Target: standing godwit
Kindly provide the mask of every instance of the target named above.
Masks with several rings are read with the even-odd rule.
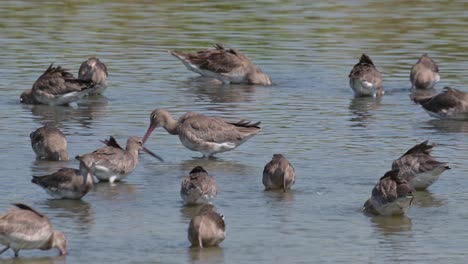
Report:
[[[267,86],[273,84],[269,76],[261,71],[253,62],[242,53],[237,50],[231,48],[227,49],[221,44],[215,44],[215,49],[205,50],[196,52],[186,53],[175,51],[168,51],[177,58],[190,70],[200,74],[200,75],[217,79],[226,84],[233,83],[255,84]]]
[[[436,95],[431,96],[427,97],[423,96],[415,96],[411,99],[415,102],[421,105],[428,114],[433,117],[441,119],[468,120],[468,93],[449,87],[445,87],[443,92]]]
[[[54,198],[61,199],[80,199],[90,191],[93,187],[93,177],[89,169],[79,156],[78,159],[80,163],[79,169],[66,168],[62,168],[53,174],[41,176],[33,176],[31,182],[36,184],[43,188],[48,194]]]
[[[97,58],[96,57],[92,57],[82,63],[79,69],[78,78],[85,80],[91,81],[96,85],[88,91],[90,95],[101,94],[107,87],[107,83],[108,73],[106,65]]]
[[[429,145],[427,140],[416,145],[410,149],[399,158],[392,163],[392,169],[398,169],[400,172],[400,176],[404,178],[415,190],[425,190],[436,181],[437,181],[441,173],[450,168],[447,162],[440,162],[430,155],[434,145],[430,144]]]
[[[264,166],[263,176],[262,181],[264,185],[266,190],[271,189],[282,189],[285,191],[291,188],[295,181],[295,169],[285,157],[281,154],[274,154],[271,161]]]
[[[72,102],[79,100],[89,92],[88,90],[94,86],[93,82],[89,80],[83,80],[75,78],[69,71],[58,66],[54,66],[51,64],[41,76],[36,80],[31,89],[26,91],[21,94],[20,103],[31,104],[62,105],[66,105]]]
[[[78,156],[75,158],[82,160],[86,166],[90,168],[94,175],[101,181],[108,181],[111,183],[122,180],[130,174],[136,167],[138,163],[139,150],[142,150],[155,157],[162,160],[160,157],[142,146],[142,140],[138,137],[128,137],[127,144],[125,149],[121,148],[112,136],[108,141],[104,141],[107,145],[94,151],[94,152]]]
[[[364,212],[372,214],[379,214],[384,216],[401,215],[405,214],[407,210],[412,203],[413,199],[413,189],[407,181],[399,176],[399,170],[391,170],[386,173],[373,188],[371,198],[366,201],[363,208]]]
[[[188,239],[191,243],[193,247],[198,247],[202,248],[205,247],[216,246],[224,240],[226,236],[225,227],[224,216],[218,213],[214,210],[214,206],[210,204],[204,204],[195,216],[191,220],[188,230]]]
[[[69,158],[67,150],[67,141],[64,134],[57,128],[51,123],[47,123],[43,126],[30,133],[30,136],[32,148],[36,154],[37,157],[40,158],[59,161],[60,160],[68,160]]]
[[[434,88],[435,84],[440,80],[439,70],[437,64],[429,57],[427,53],[422,55],[416,64],[412,67],[410,75],[410,80],[413,88],[422,89],[430,89]]]
[[[368,55],[362,54],[359,62],[354,66],[349,75],[349,82],[350,86],[353,90],[356,96],[370,96],[375,97],[380,96],[384,94],[384,90],[380,72],[376,68],[373,62]]]
[[[150,125],[142,140],[144,144],[152,132],[156,127],[161,126],[169,133],[173,135],[178,135],[180,140],[185,147],[193,151],[198,151],[202,153],[204,157],[209,157],[217,153],[228,151],[234,149],[252,137],[260,131],[259,122],[253,124],[244,120],[234,123],[227,122],[221,118],[217,117],[211,117],[201,114],[193,112],[189,112],[181,116],[178,121],[174,120],[170,114],[164,109],[156,109],[151,113],[150,120]]]
[[[20,250],[35,249],[47,250],[53,248],[57,248],[62,256],[67,253],[67,243],[64,235],[61,231],[54,230],[47,216],[38,212],[27,205],[18,203],[13,205],[17,206],[0,216],[0,244],[6,245],[6,247],[0,251],[0,255],[11,248],[14,252],[16,258]]]
[[[184,177],[182,181],[181,186],[180,194],[182,198],[187,205],[191,205],[209,203],[217,194],[217,190],[216,183],[214,177],[210,176],[201,166],[197,166],[191,170],[188,176]]]

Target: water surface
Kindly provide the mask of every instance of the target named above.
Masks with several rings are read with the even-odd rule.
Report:
[[[143,1],[67,1],[60,3],[37,1],[8,1],[0,3],[1,85],[0,111],[1,211],[7,210],[12,202],[24,202],[47,214],[56,228],[65,231],[69,241],[69,256],[56,258],[56,252],[23,251],[19,260],[11,260],[11,251],[1,256],[1,262],[12,263],[373,263],[466,263],[468,209],[466,151],[468,123],[434,120],[409,99],[409,70],[423,52],[428,52],[439,64],[442,80],[436,87],[438,91],[447,85],[467,91],[466,69],[468,64],[465,4],[461,2],[406,1],[237,1],[232,3],[212,1]],[[201,154],[184,149],[177,138],[158,128],[146,145],[166,159],[164,164],[142,153],[139,165],[126,181],[112,186],[103,182],[80,201],[51,201],[44,191],[30,183],[31,175],[49,174],[62,166],[77,167],[77,161],[59,162],[36,161],[30,146],[29,133],[47,121],[55,121],[68,137],[70,156],[87,153],[101,146],[100,140],[113,134],[122,145],[129,135],[142,136],[148,126],[150,112],[156,108],[167,108],[176,118],[189,110],[219,116],[234,121],[243,118],[262,122],[262,132],[234,151],[222,154],[215,160],[200,160]],[[376,182],[390,167],[391,162],[415,144],[427,139],[436,143],[434,154],[442,161],[449,161],[453,169],[444,173],[428,192],[417,193],[417,200],[405,218],[368,218],[359,211]],[[69,107],[29,106],[19,104],[19,97],[53,61],[77,73],[80,62],[91,56],[99,56],[109,67],[109,87],[103,96],[91,97]],[[192,50],[207,48],[218,41],[243,51],[271,76],[275,84],[271,87],[236,85],[222,86],[201,81],[168,53],[167,49]],[[220,192],[214,203],[226,217],[227,237],[218,249],[190,249],[185,233],[194,209],[182,206],[179,191],[181,178],[197,165],[201,165],[216,178]],[[346,76],[363,52],[369,54],[383,75],[386,94],[382,99],[354,98]],[[274,153],[284,153],[296,168],[297,178],[292,192],[264,192],[261,180],[263,167]]]

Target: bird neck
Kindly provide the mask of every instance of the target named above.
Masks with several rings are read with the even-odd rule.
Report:
[[[52,233],[50,237],[40,248],[42,250],[48,250],[52,248],[53,246],[54,235]]]
[[[165,130],[169,133],[173,135],[178,135],[178,121],[177,121],[171,117],[168,117],[165,121],[164,125],[163,126]]]

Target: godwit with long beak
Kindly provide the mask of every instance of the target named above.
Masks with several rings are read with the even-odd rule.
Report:
[[[30,133],[30,136],[32,148],[38,158],[60,161],[58,160],[68,160],[69,158],[67,150],[67,141],[64,134],[56,127],[51,123],[47,123],[43,126]]]
[[[17,206],[0,216],[0,244],[6,245],[6,247],[0,251],[0,255],[11,248],[14,252],[16,258],[18,256],[20,250],[35,249],[47,250],[53,248],[57,248],[62,256],[67,253],[67,242],[63,233],[59,231],[54,230],[47,216],[38,212],[27,205],[18,203],[13,205]]]
[[[36,80],[31,89],[22,93],[20,97],[20,102],[26,104],[35,104],[58,105],[65,105],[78,100],[88,94],[90,88],[94,86],[93,82],[89,80],[83,80],[75,78],[69,71],[58,66],[54,66],[51,64],[41,76]]]
[[[211,117],[201,114],[193,112],[189,112],[183,115],[176,122],[172,117],[165,109],[156,109],[151,113],[150,120],[150,125],[142,140],[144,144],[152,132],[155,128],[161,126],[169,133],[173,135],[178,135],[180,140],[185,147],[193,151],[198,151],[202,153],[204,157],[209,157],[217,153],[228,151],[234,149],[258,133],[262,129],[258,126],[261,122],[253,123],[242,120],[236,123],[227,122],[221,118],[217,117]]]
[[[410,80],[413,88],[422,89],[430,89],[434,88],[435,84],[440,80],[439,70],[437,65],[427,54],[423,54],[415,65],[412,67],[410,75]]]
[[[398,169],[400,172],[400,176],[404,178],[415,190],[424,190],[434,183],[444,171],[450,169],[448,163],[437,161],[431,154],[432,149],[435,145],[429,144],[427,140],[416,145],[410,149],[398,159],[392,163],[392,169]]]
[[[413,200],[413,189],[407,181],[399,176],[399,170],[391,170],[386,173],[373,188],[371,198],[366,201],[363,208],[364,212],[371,214],[384,215],[382,216],[404,215],[411,204]]]
[[[80,165],[79,169],[66,168],[62,168],[53,174],[41,176],[33,176],[31,182],[36,184],[43,188],[48,194],[54,198],[61,199],[80,199],[90,191],[93,187],[93,176],[90,170],[82,160],[80,157],[76,158],[80,161]]]
[[[291,188],[295,181],[295,169],[285,157],[281,154],[274,154],[271,161],[265,165],[263,173],[262,181],[264,185],[266,190],[273,189],[282,189],[285,191]]]
[[[200,75],[217,79],[226,84],[232,83],[255,84],[267,86],[273,84],[269,76],[261,71],[253,62],[242,53],[237,50],[230,48],[226,48],[221,44],[215,44],[215,49],[206,50],[195,52],[187,53],[175,51],[168,51],[177,58],[190,70],[200,74]]]
[[[381,75],[368,55],[362,54],[359,62],[354,66],[349,75],[349,82],[350,86],[353,90],[356,96],[370,96],[375,97],[380,96],[384,94],[384,90]]]
[[[412,99],[414,102],[420,104],[429,115],[433,117],[441,119],[464,120],[468,120],[468,93],[449,87],[445,87],[443,92],[436,95],[427,97],[423,96],[414,96]]]
[[[214,206],[210,204],[205,204],[207,205],[203,205],[196,215],[191,219],[188,230],[188,239],[191,243],[193,247],[198,247],[202,248],[205,247],[216,246],[224,240],[226,236],[225,227],[224,216],[218,213],[214,210]]]
[[[108,73],[106,65],[97,58],[96,57],[92,57],[82,63],[79,69],[78,78],[84,80],[92,81],[96,85],[88,91],[90,95],[101,94],[107,87],[107,83]]]
[[[142,146],[141,138],[132,136],[128,138],[126,147],[125,149],[121,148],[112,136],[107,142],[105,140],[106,146],[98,149],[91,153],[78,156],[76,158],[83,161],[86,166],[90,168],[94,175],[101,181],[108,181],[111,183],[122,180],[130,174],[136,167],[138,163],[139,150],[142,150],[162,161],[163,161],[159,156]]]
[[[217,194],[217,190],[216,183],[214,177],[210,176],[201,166],[197,166],[191,170],[188,176],[184,177],[182,181],[181,186],[180,194],[182,198],[187,205],[191,205],[209,203]]]

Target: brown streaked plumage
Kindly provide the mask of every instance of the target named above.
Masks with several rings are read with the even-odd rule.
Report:
[[[193,247],[201,247],[199,248],[207,247],[216,246],[224,240],[226,236],[225,227],[224,216],[218,213],[214,210],[214,206],[210,204],[204,204],[195,216],[191,220],[188,230],[188,239],[191,243]]]
[[[295,169],[287,159],[281,154],[274,154],[271,161],[266,164],[263,171],[263,176],[262,181],[264,186],[266,190],[271,189],[282,189],[285,191],[291,188],[295,181]]]
[[[79,169],[66,168],[62,168],[53,174],[41,176],[33,176],[31,182],[36,184],[43,188],[48,194],[54,198],[61,199],[80,199],[90,191],[94,186],[91,172],[84,162],[80,158],[76,158],[80,161],[80,165]]]
[[[64,235],[61,231],[54,230],[48,218],[44,215],[36,211],[27,205],[18,203],[13,205],[17,206],[0,216],[0,244],[7,246],[0,251],[0,255],[11,248],[17,257],[20,250],[35,249],[47,250],[53,248],[57,248],[62,256],[67,253],[67,243]]]
[[[111,183],[122,180],[130,174],[136,167],[138,163],[139,150],[142,150],[161,160],[158,156],[142,146],[141,138],[132,136],[128,138],[126,148],[122,149],[117,143],[113,137],[106,141],[105,140],[106,146],[98,149],[91,153],[78,156],[75,158],[83,160],[84,164],[92,170],[94,175],[101,181],[108,181]]]
[[[414,146],[399,158],[392,163],[392,169],[398,169],[400,172],[400,176],[404,178],[415,190],[424,190],[437,181],[441,173],[450,168],[448,164],[449,163],[436,161],[435,158],[431,156],[431,152],[434,145],[430,144],[429,145],[427,140]]]
[[[444,87],[444,91],[438,94],[431,96],[415,96],[411,99],[416,103],[420,104],[423,108],[430,116],[441,119],[468,120],[468,93],[452,88],[448,87]]]
[[[271,85],[272,82],[269,76],[261,71],[253,62],[242,53],[237,50],[230,48],[226,48],[221,44],[215,44],[215,49],[205,50],[196,52],[186,53],[174,51],[168,51],[177,58],[190,70],[200,74],[200,75],[217,79],[227,84],[232,83],[257,84],[260,85]]]
[[[95,84],[88,80],[83,80],[75,78],[69,71],[58,66],[51,64],[41,76],[36,80],[31,89],[26,91],[21,94],[20,103],[31,104],[61,105],[65,105],[78,100],[87,94],[89,89],[93,87]]]
[[[193,151],[198,151],[202,153],[204,157],[209,157],[215,154],[235,149],[237,147],[258,133],[262,129],[258,126],[261,122],[253,123],[243,120],[236,123],[227,122],[221,118],[217,117],[211,117],[201,114],[193,112],[189,112],[181,116],[177,121],[164,109],[156,109],[151,113],[150,120],[150,125],[142,140],[144,144],[152,132],[155,128],[161,126],[169,133],[173,135],[178,135],[180,140],[185,147]]]
[[[364,212],[371,214],[377,214],[385,216],[400,215],[405,214],[407,210],[412,203],[413,199],[413,192],[414,190],[407,181],[399,176],[399,170],[391,170],[384,175],[375,186],[372,191],[372,195],[370,199],[366,201],[363,207]]]
[[[380,96],[384,94],[384,90],[381,75],[368,55],[362,54],[359,62],[354,66],[349,75],[349,82],[350,86],[353,90],[356,96],[370,96],[375,97]]]
[[[413,88],[422,89],[430,89],[434,88],[435,84],[440,80],[439,70],[437,64],[429,57],[427,53],[424,53],[420,58],[416,64],[412,67],[410,75],[410,80]]]
[[[95,57],[91,57],[82,63],[79,69],[78,78],[85,80],[91,81],[96,85],[88,91],[90,95],[101,94],[107,87],[107,83],[108,73],[106,65],[97,58]]]
[[[69,158],[67,150],[67,141],[64,134],[57,128],[51,123],[47,123],[43,126],[30,133],[31,145],[33,150],[38,158],[58,161],[61,160],[68,160]]]
[[[187,205],[191,205],[209,203],[217,194],[217,190],[216,183],[214,177],[210,176],[201,166],[197,166],[191,170],[188,176],[187,176],[182,179],[181,186],[180,194],[182,198]]]

